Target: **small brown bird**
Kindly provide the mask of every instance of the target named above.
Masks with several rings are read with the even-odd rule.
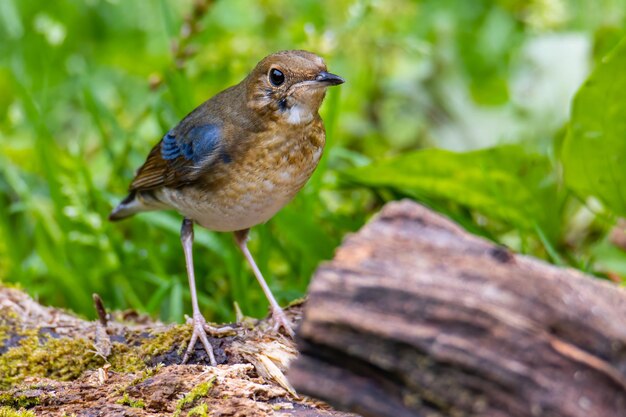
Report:
[[[234,232],[235,239],[269,301],[276,330],[282,329],[293,336],[291,324],[271,293],[246,244],[250,228],[268,220],[293,198],[311,176],[319,161],[325,144],[325,129],[318,112],[328,87],[344,83],[342,78],[328,72],[323,59],[313,53],[295,50],[275,53],[263,59],[242,82],[219,93],[195,109],[165,135],[154,148],[130,185],[129,194],[111,213],[110,220],[118,220],[143,211],[167,209],[177,210],[184,217],[181,232],[192,301],[194,330],[183,360],[187,360],[199,338],[208,354],[212,365],[216,363],[206,332],[219,332],[215,328],[208,326],[199,309],[196,291],[192,255],[193,223],[214,231]]]

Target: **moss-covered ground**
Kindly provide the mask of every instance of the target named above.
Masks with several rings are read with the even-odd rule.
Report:
[[[270,323],[263,321],[255,324],[249,321],[224,336],[210,338],[219,366],[210,367],[205,350],[198,343],[187,365],[181,365],[182,355],[191,334],[190,325],[166,325],[143,318],[133,321],[123,319],[111,320],[105,328],[98,323],[83,320],[69,313],[40,305],[18,290],[0,287],[0,417],[26,417],[42,415],[61,416],[88,415],[90,410],[98,410],[99,415],[155,416],[174,415],[178,417],[224,415],[279,416],[283,411],[289,415],[330,416],[326,407],[305,398],[295,398],[282,373],[296,352],[293,341],[272,331]],[[301,306],[297,303],[288,307],[288,313],[295,322],[301,317]],[[133,313],[116,317],[136,317]]]

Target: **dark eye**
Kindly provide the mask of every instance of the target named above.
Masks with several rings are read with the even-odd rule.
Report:
[[[280,86],[285,81],[285,77],[283,73],[279,70],[275,68],[274,68],[270,70],[269,75],[269,79],[272,85],[276,86]]]

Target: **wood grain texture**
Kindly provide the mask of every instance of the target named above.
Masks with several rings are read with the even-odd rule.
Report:
[[[356,234],[347,238],[332,261],[320,267],[314,276],[298,337],[301,354],[288,373],[289,379],[299,392],[323,399],[340,408],[368,416],[480,416],[501,417],[527,416],[598,417],[626,416],[626,292],[616,286],[570,269],[558,268],[538,260],[512,253],[483,239],[471,235],[449,220],[415,203],[404,201],[388,204],[377,217]]]

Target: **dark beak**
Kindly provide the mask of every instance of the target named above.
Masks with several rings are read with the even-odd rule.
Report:
[[[323,71],[316,76],[315,81],[327,84],[331,86],[338,85],[339,85],[345,82],[345,80],[341,77],[337,75]]]

